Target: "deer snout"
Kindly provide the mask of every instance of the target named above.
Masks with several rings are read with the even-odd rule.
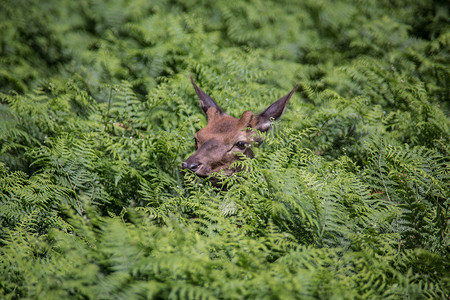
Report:
[[[182,169],[188,169],[195,173],[200,167],[202,164],[198,162],[188,162],[186,161],[182,163],[181,168]]]

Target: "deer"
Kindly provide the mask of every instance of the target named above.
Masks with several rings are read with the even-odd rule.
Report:
[[[272,126],[272,122],[279,119],[282,116],[291,97],[298,88],[298,84],[286,95],[276,101],[266,108],[263,112],[256,114],[248,110],[243,112],[240,118],[235,118],[225,113],[213,99],[196,85],[191,75],[190,77],[191,82],[199,99],[201,108],[207,118],[207,125],[196,133],[194,138],[196,151],[181,164],[181,169],[185,171],[190,170],[199,177],[205,178],[223,170],[227,177],[240,170],[236,167],[232,167],[233,163],[245,156],[251,159],[255,157],[251,147],[260,145],[264,140],[258,132],[267,132]]]

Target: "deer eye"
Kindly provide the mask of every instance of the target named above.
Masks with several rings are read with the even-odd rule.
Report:
[[[245,142],[240,141],[235,144],[235,145],[238,149],[242,150],[246,149],[247,145]]]

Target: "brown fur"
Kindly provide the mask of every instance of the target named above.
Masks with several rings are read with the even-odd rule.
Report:
[[[197,143],[196,152],[182,163],[181,169],[189,169],[199,176],[205,177],[222,170],[228,175],[230,175],[238,170],[230,168],[231,164],[239,159],[239,152],[250,158],[254,157],[252,147],[259,144],[262,140],[254,130],[248,130],[249,127],[258,130],[265,131],[270,128],[270,120],[279,118],[284,111],[285,107],[297,86],[287,95],[281,98],[270,106],[263,112],[256,116],[250,111],[245,111],[239,119],[235,118],[224,113],[216,103],[204,92],[197,86],[191,78],[192,83],[200,100],[201,107],[207,116],[208,122],[206,127],[198,131],[195,137]]]

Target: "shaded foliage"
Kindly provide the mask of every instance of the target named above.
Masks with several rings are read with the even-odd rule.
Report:
[[[217,1],[96,1],[21,1],[0,1],[0,297],[6,299],[29,298],[127,298],[177,299],[406,298],[448,298],[450,258],[449,217],[449,147],[450,143],[449,100],[449,41],[448,5],[435,1]],[[256,159],[238,161],[244,171],[222,179],[227,188],[216,188],[209,179],[202,180],[178,169],[181,163],[194,149],[193,134],[207,124],[189,80],[189,75],[230,114],[237,117],[246,109],[259,112],[299,82],[300,88],[291,100],[284,115],[264,137],[264,144],[256,150]]]

